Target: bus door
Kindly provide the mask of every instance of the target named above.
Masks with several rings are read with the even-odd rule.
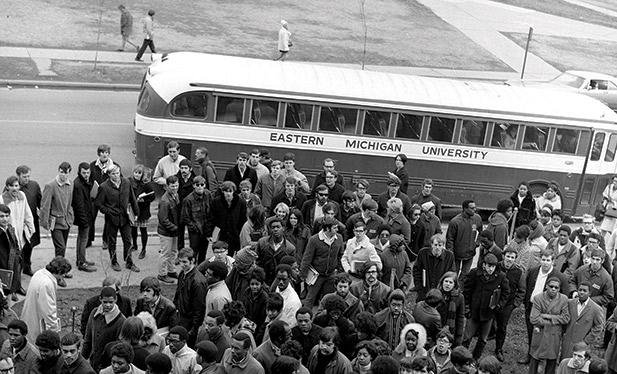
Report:
[[[604,189],[610,183],[612,175],[617,174],[617,163],[615,159],[617,150],[617,132],[613,133],[598,131],[595,134],[581,191],[578,201],[578,205],[575,214],[580,217],[583,214],[593,214],[597,205],[602,202],[602,194]]]

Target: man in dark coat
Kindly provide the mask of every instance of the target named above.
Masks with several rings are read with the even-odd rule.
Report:
[[[188,228],[190,248],[198,253],[197,263],[201,263],[205,259],[208,243],[204,234],[209,216],[212,197],[211,193],[206,188],[206,180],[201,176],[196,176],[193,180],[193,186],[194,190],[182,201],[182,207],[180,217],[180,221]]]
[[[417,300],[419,301],[424,299],[427,291],[431,289],[439,287],[439,281],[444,274],[449,271],[454,271],[455,267],[455,263],[454,254],[450,251],[445,250],[445,240],[444,236],[440,234],[435,234],[431,240],[431,247],[424,248],[419,251],[418,257],[413,266],[413,276],[415,288],[418,293]]]
[[[242,180],[248,179],[251,183],[252,188],[251,191],[253,193],[258,181],[257,172],[252,168],[247,166],[248,158],[248,154],[244,152],[240,152],[237,157],[237,164],[227,170],[223,181],[229,181],[233,182],[236,187],[235,191],[239,191],[240,187],[239,185]]]
[[[268,208],[271,216],[275,214],[274,210],[279,203],[284,203],[291,209],[296,208],[301,209],[303,205],[307,200],[305,194],[299,191],[297,185],[297,181],[292,177],[287,177],[284,181],[284,190],[278,194],[273,197],[271,204]]]
[[[410,198],[412,204],[417,204],[421,206],[427,202],[432,202],[435,208],[435,214],[441,221],[442,217],[441,199],[433,194],[432,195],[432,191],[434,184],[432,179],[424,179],[422,186],[422,191],[418,194]]]
[[[215,226],[220,229],[218,240],[225,241],[229,246],[228,251],[228,255],[232,257],[240,248],[239,235],[242,228],[247,219],[247,214],[246,203],[236,193],[236,185],[232,182],[226,181],[221,184],[221,195],[213,200],[211,205],[210,216],[205,234],[206,238],[211,238]]]
[[[178,252],[178,261],[182,269],[178,277],[178,286],[176,290],[173,302],[178,310],[178,317],[177,324],[185,328],[189,332],[187,342],[189,347],[194,346],[199,328],[204,321],[206,308],[205,299],[207,291],[207,281],[203,274],[199,272],[195,263],[195,254],[193,250],[189,248],[184,248]]]
[[[479,332],[478,340],[474,349],[473,354],[474,359],[478,360],[481,356],[489,334],[495,314],[495,311],[504,307],[509,297],[510,291],[509,283],[504,273],[497,268],[498,264],[497,258],[492,254],[488,254],[485,258],[481,268],[476,268],[471,270],[466,279],[464,285],[464,293],[466,304],[466,311],[468,316],[463,344],[467,349],[470,345],[471,339]]]
[[[188,159],[184,159],[180,161],[179,167],[180,169],[176,175],[178,179],[179,183],[178,194],[180,205],[182,204],[185,198],[191,194],[194,190],[193,182],[196,175],[194,173],[192,169],[192,163]],[[185,224],[181,219],[178,224],[178,249],[184,248],[184,239],[186,228]],[[193,250],[197,248],[192,247]]]
[[[265,237],[260,238],[256,246],[255,250],[258,256],[257,261],[257,265],[264,269],[266,274],[266,284],[271,284],[274,280],[276,276],[275,271],[276,267],[281,263],[281,259],[285,256],[295,256],[296,250],[294,245],[285,238],[284,233],[284,227],[282,222],[279,218],[275,217],[268,222],[268,229],[271,234]]]
[[[89,363],[81,354],[82,339],[76,334],[72,332],[67,332],[61,339],[61,346],[63,357],[63,365],[61,373],[80,374],[94,374],[95,372]]]
[[[464,284],[464,279],[471,267],[473,259],[476,253],[476,241],[478,237],[478,233],[483,230],[482,219],[476,212],[476,203],[472,200],[465,200],[462,204],[463,211],[452,219],[449,224],[446,235],[446,249],[454,253],[455,259],[455,271],[460,273],[459,282]]]
[[[96,207],[105,215],[107,241],[113,270],[117,271],[121,271],[116,254],[116,244],[118,231],[120,231],[123,244],[123,256],[126,268],[139,273],[139,269],[133,262],[131,252],[131,219],[129,216],[129,209],[132,209],[133,220],[138,214],[139,208],[129,181],[121,176],[120,171],[120,167],[114,164],[108,169],[109,179],[102,184],[99,188],[95,203]]]
[[[97,147],[97,160],[90,162],[91,172],[91,179],[92,179],[95,191],[95,197],[99,186],[109,178],[109,168],[113,165],[120,166],[110,158],[111,149],[110,145],[102,144]],[[91,246],[94,240],[95,232],[94,225],[90,226],[90,227],[87,247]],[[92,215],[92,222],[95,222],[99,209],[95,206],[93,200]],[[106,224],[103,229],[103,249],[107,248],[106,228]]]
[[[175,325],[176,313],[176,308],[172,301],[161,295],[161,288],[160,283],[156,277],[150,276],[143,279],[140,284],[140,292],[142,296],[136,300],[135,315],[136,315],[143,311],[149,312],[155,319],[157,328],[168,328]]]
[[[326,185],[321,185],[316,188],[316,198],[308,200],[303,204],[301,210],[305,224],[314,232],[314,224],[316,220],[324,216],[323,208],[327,203],[331,203],[334,207],[335,213],[335,218],[340,222],[340,207],[338,203],[329,199],[329,195],[330,193]]]
[[[89,227],[94,224],[92,212],[91,192],[93,188],[93,184],[91,178],[91,167],[87,162],[81,162],[78,167],[78,175],[73,184],[73,194],[72,205],[74,213],[74,224],[78,227],[78,231],[76,243],[76,252],[77,266],[78,270],[86,272],[93,272],[97,270],[93,267],[94,263],[86,260],[86,248],[88,240]]]
[[[116,302],[122,314],[127,318],[133,315],[131,301],[129,297],[121,295],[121,279],[111,276],[109,276],[103,280],[102,287],[113,287],[116,291]],[[100,306],[100,301],[99,294],[98,294],[87,299],[84,305],[81,318],[80,329],[82,336],[85,336],[88,319],[92,311]]]
[[[480,242],[479,251],[480,251],[477,266],[479,268],[481,267],[485,257],[491,252],[497,259],[500,263],[503,259],[503,254],[502,252],[503,248],[498,247],[495,242],[493,232],[489,230],[483,230],[478,237],[478,241]]]
[[[4,204],[0,204],[0,269],[11,271],[13,272],[12,284],[6,285],[12,294],[13,293],[19,292],[25,295],[25,292],[21,285],[21,253],[15,230],[10,223],[10,208]],[[17,300],[16,295],[14,295],[14,301]]]
[[[22,249],[23,265],[23,273],[32,277],[33,273],[31,266],[31,259],[32,249],[40,243],[40,230],[38,210],[41,206],[42,194],[41,189],[38,183],[30,179],[30,168],[24,164],[16,168],[16,174],[19,180],[21,191],[25,194],[34,219],[35,232],[30,239],[30,242],[26,241]]]
[[[312,348],[319,343],[319,335],[322,330],[322,327],[318,326],[312,322],[313,312],[311,308],[303,307],[296,312],[296,318],[298,325],[292,328],[292,339],[297,341],[301,344],[303,349],[302,354],[302,364],[306,365]]]

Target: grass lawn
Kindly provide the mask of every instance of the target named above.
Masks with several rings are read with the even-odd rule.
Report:
[[[359,1],[353,0],[338,1],[318,0],[307,2],[244,0],[231,1],[207,0],[192,2],[161,0],[136,0],[127,5],[134,16],[134,41],[141,42],[142,21],[148,9],[155,9],[155,43],[160,51],[172,51],[187,50],[266,58],[278,56],[276,45],[280,19],[288,20],[293,35],[294,46],[289,56],[290,60],[350,63],[360,63],[363,47],[363,28]],[[394,65],[496,71],[509,70],[507,66],[471,41],[462,33],[436,16],[427,8],[412,0],[372,0],[366,2],[367,45],[366,64]],[[114,50],[120,47],[118,2],[109,0],[85,1],[59,0],[52,2],[41,0],[7,0],[4,8],[4,21],[0,33],[1,44],[76,49],[91,49]]]
[[[610,75],[617,76],[617,56],[611,52],[617,50],[617,42],[602,41],[579,38],[559,37],[538,35],[534,35],[532,42],[530,45],[530,51],[562,71],[569,70],[587,70],[605,73]],[[506,33],[508,37],[524,48],[527,40],[527,34],[515,33]]]

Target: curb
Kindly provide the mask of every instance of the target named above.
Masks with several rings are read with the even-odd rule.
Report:
[[[71,82],[61,81],[46,81],[24,80],[0,80],[0,86],[7,86],[8,88],[15,87],[51,88],[79,89],[92,90],[130,91],[138,91],[141,89],[140,85],[134,84],[108,83]]]

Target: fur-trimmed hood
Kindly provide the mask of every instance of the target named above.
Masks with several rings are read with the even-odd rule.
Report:
[[[414,330],[418,332],[418,341],[416,351],[425,351],[424,347],[426,343],[427,339],[427,335],[426,330],[421,324],[415,323],[412,323],[405,325],[401,332],[399,345],[395,349],[396,353],[402,354],[406,351],[405,336],[410,330]]]

